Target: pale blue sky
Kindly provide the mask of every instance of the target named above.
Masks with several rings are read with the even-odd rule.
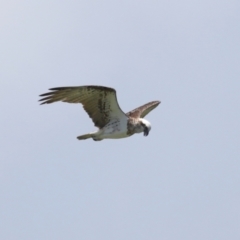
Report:
[[[180,240],[240,240],[240,235],[240,89],[240,2],[231,0],[226,1],[212,0],[192,1],[188,0],[136,1],[132,0],[114,1],[44,1],[21,1],[11,0],[0,3],[0,107],[1,111],[0,124],[1,133],[0,142],[0,239],[7,240],[78,240]],[[152,130],[147,138],[140,134],[122,140],[78,141],[75,137],[96,129],[80,105],[61,103],[39,106],[38,95],[52,87],[86,85],[88,84],[108,86],[116,88],[120,105],[125,112],[153,100],[162,100],[161,104],[145,118],[152,123]]]

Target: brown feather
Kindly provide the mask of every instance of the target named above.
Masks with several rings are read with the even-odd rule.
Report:
[[[126,116],[119,106],[117,100],[116,93],[115,89],[101,86],[82,86],[78,87],[66,87],[50,88],[51,92],[46,93],[39,95],[44,98],[40,99],[41,104],[47,104],[55,102],[60,101],[71,103],[82,103],[83,107],[93,121],[96,127],[102,128],[109,122],[111,118],[118,117]]]
[[[161,102],[159,101],[154,101],[150,102],[139,107],[125,114],[129,117],[134,118],[143,118],[151,111],[158,106]]]

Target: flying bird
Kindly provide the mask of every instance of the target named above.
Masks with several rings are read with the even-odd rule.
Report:
[[[105,139],[116,139],[128,137],[134,134],[143,132],[145,137],[148,135],[151,129],[151,123],[143,118],[151,111],[159,105],[161,101],[153,101],[143,105],[127,113],[124,113],[119,106],[116,95],[116,91],[115,89],[103,86],[94,86],[88,85],[90,86],[64,87],[50,88],[51,91],[40,95],[41,104],[47,104],[59,101],[71,103],[81,103],[96,127],[99,127],[98,131],[78,136],[77,139],[82,140],[90,138],[96,141],[99,141]]]

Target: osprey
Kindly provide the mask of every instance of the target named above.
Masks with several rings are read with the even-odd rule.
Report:
[[[152,101],[127,113],[124,113],[119,106],[116,95],[116,90],[112,88],[101,86],[80,86],[76,87],[64,87],[50,88],[51,92],[46,93],[39,95],[44,98],[39,100],[43,104],[47,104],[60,101],[71,103],[81,103],[96,127],[99,127],[98,131],[78,136],[77,139],[81,140],[91,138],[96,141],[99,141],[105,139],[116,139],[128,137],[134,134],[143,132],[145,137],[148,135],[151,128],[150,122],[143,118],[148,114],[148,113],[159,105],[161,101]]]

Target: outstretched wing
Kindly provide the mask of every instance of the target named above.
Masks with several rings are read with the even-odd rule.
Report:
[[[121,110],[118,104],[115,89],[101,86],[81,86],[77,87],[64,87],[50,88],[51,92],[39,95],[44,98],[38,100],[42,102],[41,104],[47,104],[55,102],[60,101],[71,103],[82,103],[83,107],[93,121],[95,125],[100,128],[104,127],[112,118],[119,118],[126,117],[125,113]]]
[[[135,109],[125,114],[129,117],[136,118],[143,118],[151,111],[158,106],[161,102],[159,101],[154,101],[150,102]]]

